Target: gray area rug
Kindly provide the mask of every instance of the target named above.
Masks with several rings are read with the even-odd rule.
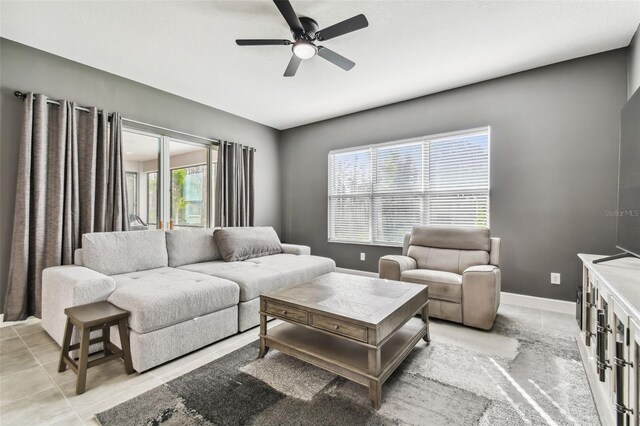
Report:
[[[526,312],[498,316],[492,332],[483,332],[444,322],[432,321],[432,342],[429,346],[421,340],[409,356],[383,386],[383,402],[380,411],[371,409],[366,388],[273,350],[263,359],[256,359],[259,345],[255,342],[96,416],[102,425],[320,425],[514,425],[518,424],[581,425],[600,424],[567,315],[564,328],[557,325],[544,330]],[[531,316],[540,315],[538,311],[532,311]]]

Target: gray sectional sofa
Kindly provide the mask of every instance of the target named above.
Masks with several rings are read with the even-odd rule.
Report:
[[[61,345],[66,317],[64,308],[105,300],[130,312],[129,325],[133,367],[140,372],[259,324],[259,295],[311,279],[335,270],[335,262],[331,259],[310,255],[309,247],[280,243],[274,231],[269,228],[244,228],[233,238],[224,241],[226,253],[221,253],[212,229],[96,233],[83,235],[82,248],[76,252],[75,265],[60,266],[45,269],[43,273],[42,304],[42,327]],[[253,230],[258,235],[276,236],[263,256],[259,248],[251,247]],[[115,344],[120,344],[117,332],[112,332],[111,337]],[[224,261],[232,258],[258,256],[239,261]]]

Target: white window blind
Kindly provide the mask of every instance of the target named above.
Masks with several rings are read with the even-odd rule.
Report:
[[[489,226],[489,129],[484,129],[433,136],[330,152],[328,160],[329,168],[329,241],[338,242],[381,245],[401,245],[404,234],[417,224],[468,226]]]

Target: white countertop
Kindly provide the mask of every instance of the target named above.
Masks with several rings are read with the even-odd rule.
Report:
[[[607,256],[588,254],[578,254],[578,256],[583,262],[585,267],[596,274],[600,280],[604,282],[610,290],[617,302],[623,305],[629,313],[637,322],[640,321],[640,258],[630,257],[613,260],[597,264],[591,263],[595,260]]]

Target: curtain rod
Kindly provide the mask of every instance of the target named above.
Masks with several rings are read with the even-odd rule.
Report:
[[[122,120],[131,123],[166,131],[173,133],[178,134],[189,137],[204,140],[211,142],[220,143],[221,141],[217,139],[209,138],[201,136],[191,134],[163,127],[147,123],[123,117]]]
[[[24,93],[20,91],[14,91],[14,95],[19,98],[24,99],[28,96]],[[47,103],[50,104],[60,106],[60,102],[55,100],[47,99]],[[90,112],[91,111],[87,108],[79,106],[76,106],[75,109],[86,112]],[[98,111],[99,114],[102,114],[102,111]],[[111,114],[108,115],[111,116]]]
[[[154,128],[165,131],[186,136],[191,138],[195,138],[212,142],[218,143],[222,142],[219,139],[209,138],[175,130],[151,124],[123,117],[122,120],[131,123]],[[27,95],[20,91],[14,91],[14,95],[19,98],[25,99]],[[48,99],[47,103],[60,106],[60,102],[58,101]],[[91,111],[84,107],[75,106],[75,108],[82,111],[89,112]],[[252,150],[257,151],[255,148],[251,148]],[[103,113],[100,110],[99,113]]]

